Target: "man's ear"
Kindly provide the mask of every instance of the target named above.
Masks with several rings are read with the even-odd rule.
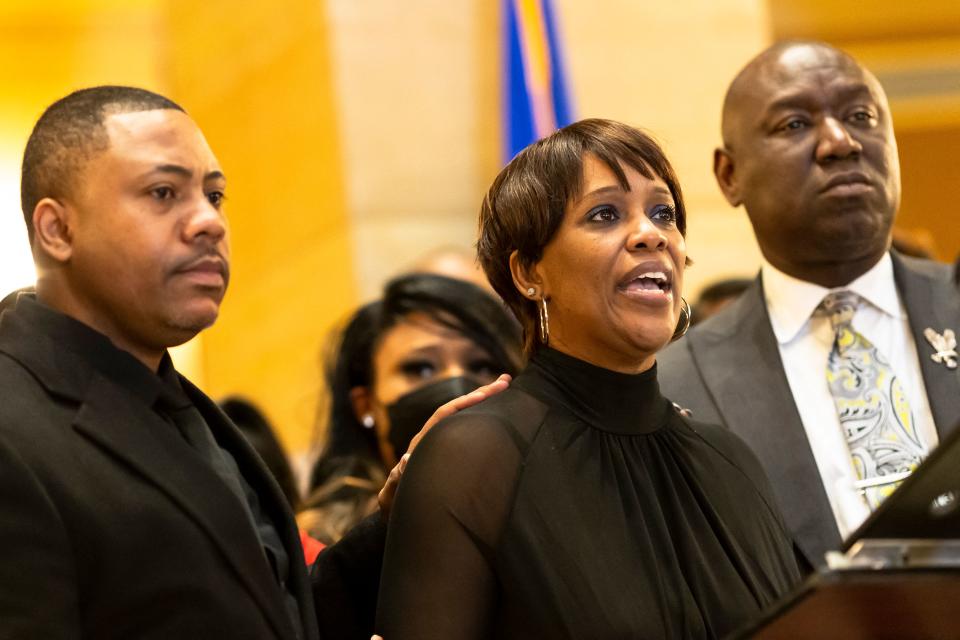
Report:
[[[714,150],[713,168],[715,177],[720,188],[730,205],[736,207],[743,203],[740,193],[740,187],[735,170],[735,161],[731,152],[725,148],[719,147]]]
[[[74,214],[66,205],[48,196],[39,201],[34,210],[32,220],[34,235],[34,247],[44,255],[56,262],[65,263],[72,257]]]
[[[537,267],[539,263],[535,263],[528,265],[524,265],[516,249],[511,254],[509,260],[510,270],[514,284],[523,297],[534,300],[547,295],[542,278]]]

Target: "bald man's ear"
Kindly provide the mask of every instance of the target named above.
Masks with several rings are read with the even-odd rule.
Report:
[[[726,199],[732,206],[736,207],[743,203],[740,193],[740,189],[735,170],[735,163],[732,154],[727,150],[723,148],[717,148],[714,152],[714,161],[713,165],[714,173],[718,184]]]
[[[538,271],[536,263],[529,265],[524,265],[516,249],[510,255],[509,262],[512,278],[515,286],[523,297],[535,299],[548,295],[544,289],[542,279]],[[534,293],[529,293],[532,288]]]
[[[32,220],[34,231],[34,250],[56,262],[67,262],[72,255],[73,226],[73,214],[63,203],[48,197],[39,201],[34,210]]]

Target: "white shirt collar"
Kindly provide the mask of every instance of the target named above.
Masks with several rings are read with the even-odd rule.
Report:
[[[901,318],[902,312],[893,274],[893,265],[889,253],[885,253],[878,263],[847,286],[830,289],[792,277],[775,268],[764,258],[762,262],[761,275],[765,298],[774,333],[779,343],[784,344],[793,340],[804,326],[825,296],[832,291],[850,290],[884,313],[894,318]]]

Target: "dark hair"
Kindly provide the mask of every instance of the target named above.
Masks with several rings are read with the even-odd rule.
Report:
[[[377,301],[361,307],[349,320],[340,333],[333,333],[325,346],[324,363],[324,378],[327,394],[317,416],[318,423],[325,423],[326,440],[319,458],[312,471],[307,493],[308,494],[339,473],[358,474],[347,462],[349,458],[358,458],[370,463],[379,461],[376,435],[357,421],[349,392],[357,386],[369,386],[372,376],[374,345],[380,332],[378,328],[384,303]]]
[[[365,465],[356,463],[358,458],[382,468],[376,437],[372,430],[362,426],[354,413],[350,395],[351,389],[373,384],[373,356],[380,342],[389,330],[412,313],[424,313],[433,320],[462,334],[489,353],[493,361],[503,372],[515,374],[521,366],[519,327],[499,301],[478,286],[464,281],[432,274],[409,274],[397,278],[386,284],[383,299],[360,308],[349,321],[326,355],[325,372],[329,411],[326,417],[326,443],[311,476],[310,489],[314,489],[345,470],[352,474]]]
[[[710,303],[719,301],[724,299],[738,296],[751,286],[754,280],[747,278],[731,278],[716,281],[704,287],[701,291],[697,299],[697,303]]]
[[[164,109],[184,110],[174,102],[160,95],[143,89],[121,86],[98,86],[76,91],[58,100],[48,107],[38,120],[27,142],[23,159],[21,179],[21,204],[31,244],[34,238],[32,215],[39,201],[45,197],[61,197],[73,187],[76,174],[96,152],[105,150],[109,145],[108,135],[104,126],[104,118],[111,114]]]
[[[701,290],[697,299],[692,305],[691,326],[695,326],[706,319],[704,308],[729,299],[736,299],[751,286],[754,280],[743,278],[730,278],[712,282]],[[719,309],[715,307],[713,313]]]
[[[219,403],[221,410],[228,416],[259,455],[277,482],[292,509],[297,510],[300,500],[293,474],[286,454],[267,418],[263,414],[251,401],[239,396],[230,396]]]
[[[621,164],[629,166],[648,179],[660,178],[666,183],[675,203],[678,230],[684,235],[686,230],[686,212],[678,180],[663,151],[651,137],[638,129],[611,120],[587,119],[574,123],[531,145],[519,153],[497,176],[485,197],[480,210],[478,250],[479,260],[491,284],[521,322],[526,353],[535,349],[538,311],[535,302],[521,295],[515,287],[509,264],[511,254],[516,251],[523,266],[533,265],[541,259],[544,247],[551,241],[561,224],[568,204],[580,195],[583,179],[582,173],[584,156],[592,153],[611,169],[623,189],[630,189]]]

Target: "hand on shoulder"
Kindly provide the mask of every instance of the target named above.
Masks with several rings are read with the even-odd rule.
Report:
[[[454,399],[439,407],[425,424],[419,433],[412,439],[409,447],[398,463],[391,471],[384,486],[379,493],[378,501],[383,518],[387,520],[394,500],[399,483],[411,453],[427,433],[440,421],[476,404],[491,396],[498,394],[507,388],[512,378],[509,374],[502,374],[495,381],[480,387],[469,393]]]

